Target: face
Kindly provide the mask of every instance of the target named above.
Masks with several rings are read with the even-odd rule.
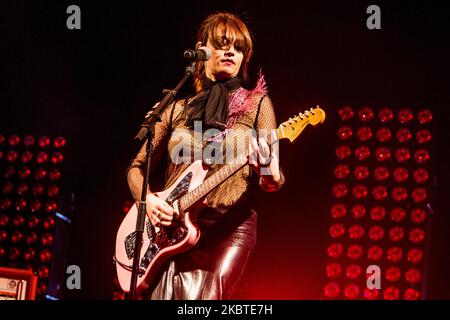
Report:
[[[220,48],[214,48],[208,39],[207,45],[205,46],[211,50],[211,58],[205,62],[205,72],[207,77],[214,81],[226,80],[233,77],[238,75],[243,59],[243,52],[235,48],[234,43],[227,44]]]

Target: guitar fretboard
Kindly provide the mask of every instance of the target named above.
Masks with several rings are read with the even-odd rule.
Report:
[[[230,177],[247,163],[246,154],[242,154],[235,159],[233,163],[225,165],[212,175],[209,177],[199,186],[179,199],[179,205],[181,208],[181,210],[186,210],[195,203],[199,200],[203,198],[219,185]]]

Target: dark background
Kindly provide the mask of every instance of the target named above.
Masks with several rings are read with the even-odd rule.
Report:
[[[447,166],[449,158],[448,144],[449,70],[449,39],[448,12],[438,4],[402,2],[378,3],[382,13],[382,30],[366,29],[366,8],[372,1],[306,1],[298,2],[270,1],[148,1],[144,3],[75,1],[17,1],[2,1],[0,5],[1,41],[0,131],[4,133],[63,134],[70,140],[66,156],[65,191],[77,194],[68,263],[80,265],[82,272],[82,290],[68,293],[67,298],[111,299],[114,273],[112,261],[116,231],[122,218],[121,208],[124,201],[130,199],[124,172],[139,147],[133,138],[148,108],[161,98],[161,90],[175,85],[184,70],[183,51],[194,46],[197,27],[208,14],[221,10],[240,14],[254,33],[255,53],[251,68],[252,84],[261,65],[266,76],[279,122],[311,106],[320,105],[328,112],[325,125],[306,131],[295,145],[281,144],[281,161],[287,177],[285,188],[277,194],[258,194],[259,241],[237,297],[255,299],[321,299],[324,281],[333,167],[335,163],[336,111],[342,104],[380,106],[420,108],[427,107],[433,110],[436,128],[434,139],[436,154],[432,155],[437,181],[434,193],[428,298],[450,298],[449,253],[448,247],[450,222],[448,196],[450,190]],[[68,30],[66,9],[71,3],[81,6],[81,30]]]

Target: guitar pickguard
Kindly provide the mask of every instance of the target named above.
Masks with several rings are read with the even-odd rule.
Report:
[[[150,243],[144,255],[141,260],[140,269],[145,270],[155,255],[163,248],[175,244],[183,239],[187,232],[187,229],[178,220],[173,227],[167,228],[160,228],[156,229],[148,219],[145,226],[146,235],[150,241]],[[172,206],[176,200],[188,192],[191,181],[193,176],[192,172],[188,172],[171,192],[165,201]],[[126,237],[124,243],[126,252],[128,259],[132,259],[134,256],[134,252],[136,236],[136,232],[133,232]]]

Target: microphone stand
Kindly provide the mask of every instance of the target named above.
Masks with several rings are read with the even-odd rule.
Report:
[[[139,132],[138,133],[135,138],[141,141],[145,138],[147,142],[146,149],[146,156],[144,172],[144,177],[142,187],[141,198],[139,204],[136,225],[134,251],[132,270],[130,285],[130,290],[127,296],[127,300],[134,300],[136,296],[136,292],[137,278],[140,271],[139,265],[140,257],[140,252],[142,247],[146,210],[146,205],[147,187],[150,173],[151,153],[151,147],[155,124],[161,121],[161,114],[170,104],[180,89],[184,84],[194,73],[195,61],[192,61],[189,66],[186,67],[184,76],[173,90],[163,90],[165,96],[157,106],[153,109],[148,117],[144,121]]]

